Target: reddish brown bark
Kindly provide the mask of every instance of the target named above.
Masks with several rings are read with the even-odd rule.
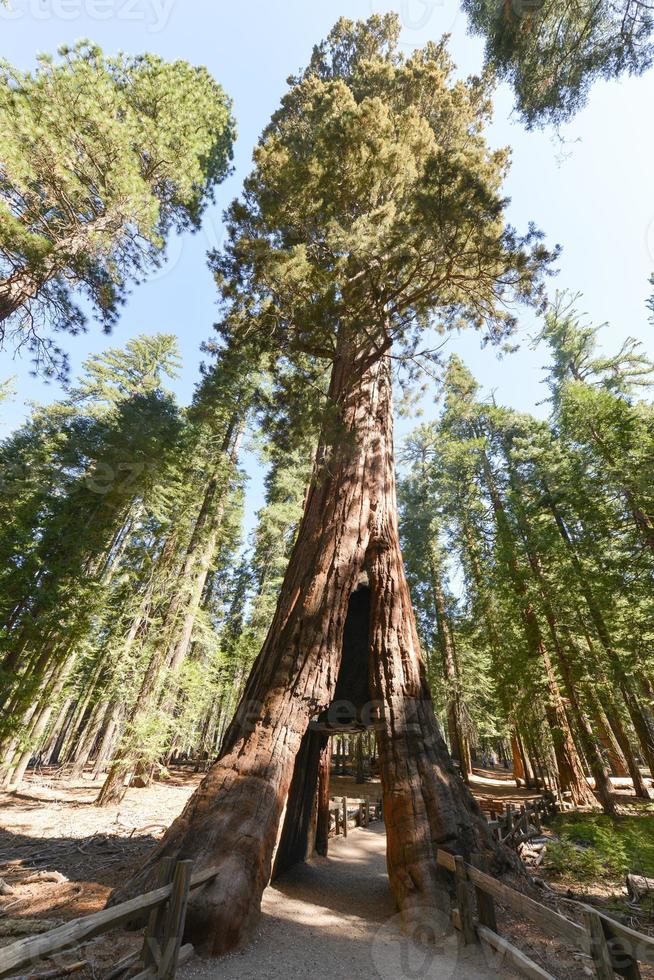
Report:
[[[517,598],[520,602],[526,642],[532,656],[542,660],[548,694],[546,716],[552,737],[562,791],[569,791],[574,804],[597,808],[597,802],[584,774],[583,765],[573,738],[549,652],[544,640],[538,617],[531,600],[525,574],[510,543],[512,538],[505,508],[497,488],[494,475],[487,454],[482,453],[482,463],[491,502],[497,525],[504,538],[507,570]],[[532,561],[533,556],[527,551],[532,570],[536,571]]]
[[[314,847],[317,854],[326,857],[328,853],[328,849],[330,822],[330,813],[329,809],[330,799],[330,775],[332,748],[332,741],[330,737],[324,747],[319,761],[317,799],[316,828]]]
[[[586,688],[585,696],[590,708],[598,735],[604,750],[613,775],[623,778],[628,778],[630,773],[624,756],[599,699],[592,688]]]
[[[466,731],[464,708],[459,669],[454,642],[448,618],[445,597],[439,572],[433,554],[430,560],[430,577],[437,623],[437,629],[441,651],[444,674],[449,687],[448,724],[452,755],[459,764],[461,775],[467,782],[472,771],[472,760],[469,742]]]
[[[526,776],[518,741],[516,735],[511,735],[511,744],[513,763],[513,773],[518,786],[526,783]]]
[[[301,746],[310,723],[329,707],[336,689],[349,599],[365,570],[371,593],[370,632],[370,687],[382,710],[377,733],[387,826],[389,878],[400,908],[444,903],[444,887],[434,859],[438,845],[465,853],[492,846],[480,811],[453,768],[430,701],[400,550],[397,524],[393,457],[390,361],[388,356],[355,355],[341,341],[333,366],[329,396],[339,418],[331,417],[318,450],[315,474],[270,631],[252,671],[239,710],[226,735],[223,752],[143,870],[131,884],[129,891],[143,890],[161,856],[179,855],[196,860],[196,867],[219,866],[220,873],[213,883],[193,894],[187,919],[189,938],[206,953],[220,953],[238,944],[258,912],[262,893],[270,877],[272,857]]]

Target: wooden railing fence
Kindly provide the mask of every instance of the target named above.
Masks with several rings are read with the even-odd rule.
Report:
[[[137,975],[138,980],[173,980],[177,966],[192,954],[194,948],[181,945],[189,893],[216,877],[219,870],[213,867],[192,875],[193,862],[163,858],[159,868],[159,888],[115,906],[69,922],[49,932],[21,940],[0,949],[0,977],[4,977],[43,958],[76,949],[82,943],[112,930],[150,912],[141,950],[123,960],[112,973],[116,976],[141,962],[142,970]]]
[[[641,977],[638,962],[654,966],[654,938],[643,935],[619,923],[589,906],[578,903],[584,924],[580,925],[490,876],[481,869],[482,858],[469,865],[461,858],[439,849],[437,856],[438,864],[454,874],[457,906],[453,915],[454,924],[461,932],[465,944],[483,940],[504,956],[525,976],[542,980],[556,979],[498,933],[495,906],[496,901],[540,926],[547,934],[566,941],[590,957],[599,980],[613,980],[616,975],[636,980]],[[476,917],[469,887],[474,890],[476,901]]]
[[[559,807],[553,795],[548,794],[539,799],[528,801],[521,805],[490,800],[480,800],[480,806],[499,841],[508,845],[515,846],[542,832],[542,819],[552,816],[559,812]]]
[[[334,819],[334,832],[336,836],[343,835],[347,838],[350,804],[355,804],[356,808],[355,815],[355,826],[368,827],[371,821],[382,819],[382,805],[381,800],[372,802],[366,798],[354,798],[342,797],[337,800],[330,801],[329,810]]]
[[[654,939],[637,932],[588,906],[580,905],[583,926],[502,883],[485,872],[481,857],[469,865],[460,857],[439,849],[437,856],[438,865],[454,874],[457,906],[453,913],[453,920],[467,944],[482,940],[503,956],[525,976],[539,980],[556,980],[553,976],[498,933],[495,902],[538,924],[544,931],[576,947],[591,958],[599,980],[614,980],[615,975],[637,980],[641,977],[638,963],[654,965]],[[158,887],[154,890],[116,906],[67,923],[46,933],[18,941],[0,950],[0,978],[59,953],[74,951],[81,944],[149,913],[142,949],[120,961],[106,980],[116,977],[130,969],[141,967],[133,980],[173,980],[178,966],[193,953],[193,946],[182,944],[189,893],[216,878],[219,869],[213,868],[192,874],[192,862],[165,858],[160,862]],[[498,837],[505,842],[521,834],[529,836],[528,828],[543,811],[540,800],[517,811],[505,811],[504,816],[495,820]],[[350,800],[344,797],[330,804],[330,811],[335,815],[336,832],[347,836],[350,803],[357,804],[356,819],[359,826],[367,827],[370,821],[381,814],[379,804],[363,799]],[[471,889],[475,892],[476,904],[471,901]]]

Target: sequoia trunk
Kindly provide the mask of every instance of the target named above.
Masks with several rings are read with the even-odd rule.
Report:
[[[355,353],[340,339],[328,393],[332,408],[321,439],[311,487],[270,630],[252,670],[241,704],[226,734],[221,755],[128,891],[135,894],[152,880],[156,864],[164,855],[193,858],[197,867],[218,866],[218,878],[192,896],[187,920],[189,937],[205,953],[221,953],[237,944],[259,910],[261,895],[270,878],[273,854],[298,755],[310,723],[329,707],[336,690],[348,604],[363,572],[367,572],[371,594],[370,629],[370,686],[380,705],[378,738],[388,836],[388,863],[391,884],[400,906],[443,904],[443,890],[435,860],[436,846],[444,845],[463,853],[493,846],[476,805],[452,767],[429,697],[401,558],[397,526],[393,456],[390,360],[387,354]],[[320,753],[306,751],[306,755],[317,768]]]

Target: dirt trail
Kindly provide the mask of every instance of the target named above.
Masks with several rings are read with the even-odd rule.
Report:
[[[348,837],[330,841],[330,857],[315,864],[298,866],[264,891],[261,922],[246,949],[215,961],[195,958],[180,969],[177,980],[307,980],[329,980],[346,975],[364,980],[406,980],[417,977],[421,980],[485,980],[516,975],[507,969],[489,966],[480,948],[460,946],[445,916],[437,912],[430,918],[439,928],[436,945],[420,946],[401,932],[388,885],[385,861],[385,837],[383,824],[375,823],[368,829],[352,829]]]

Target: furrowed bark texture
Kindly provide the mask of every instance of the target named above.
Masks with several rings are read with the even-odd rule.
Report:
[[[447,891],[435,861],[436,848],[442,847],[468,855],[474,851],[488,849],[490,841],[480,810],[454,769],[431,703],[400,546],[397,519],[390,375],[386,372],[378,406],[379,419],[371,456],[370,533],[367,561],[372,598],[371,619],[371,693],[380,704],[382,716],[377,735],[387,834],[387,860],[390,883],[400,909],[405,912],[418,907],[447,907]]]
[[[331,373],[330,402],[339,416],[326,423],[305,510],[269,634],[253,668],[241,704],[227,733],[221,755],[142,871],[127,887],[134,894],[150,883],[157,862],[166,855],[195,859],[197,869],[218,865],[219,877],[192,896],[187,919],[188,937],[203,953],[218,954],[237,945],[259,911],[262,892],[268,882],[283,811],[293,779],[299,796],[289,799],[287,813],[305,821],[307,808],[296,804],[315,792],[320,753],[304,741],[305,755],[315,769],[304,782],[295,764],[311,720],[330,707],[336,689],[349,601],[363,572],[367,572],[371,594],[369,666],[370,689],[380,706],[381,718],[376,722],[387,826],[389,879],[400,908],[445,904],[445,887],[434,862],[438,845],[464,853],[493,847],[479,810],[453,768],[430,701],[401,555],[397,528],[393,453],[390,357],[353,355],[342,342]],[[282,834],[282,847],[298,842],[293,825]]]

